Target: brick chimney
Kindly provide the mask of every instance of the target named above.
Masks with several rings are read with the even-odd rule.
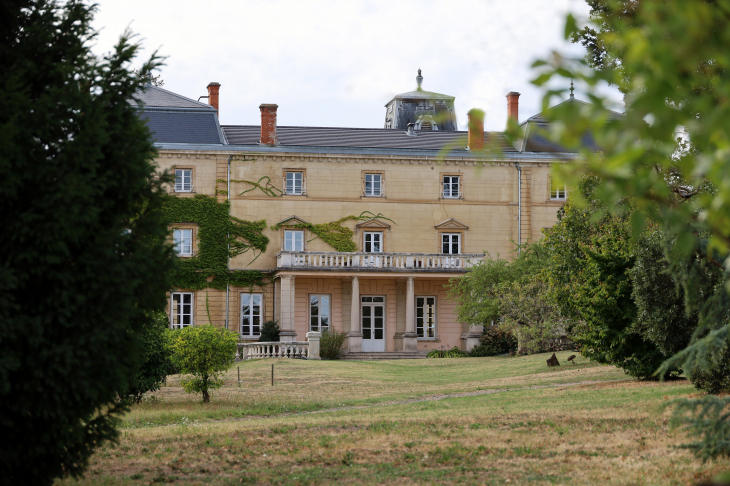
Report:
[[[220,83],[214,82],[210,82],[207,87],[208,93],[208,97],[209,105],[213,106],[219,115],[219,95]]]
[[[517,122],[519,121],[519,115],[518,117],[519,107],[519,101],[520,92],[510,92],[506,95],[508,102],[508,120],[513,119]]]
[[[484,124],[485,112],[482,110],[474,108],[467,113],[468,117],[468,146],[471,151],[480,151],[484,150]]]
[[[278,105],[274,104],[260,104],[261,118],[261,135],[260,144],[266,146],[274,146],[278,145],[277,134],[276,135],[277,122],[276,118]]]

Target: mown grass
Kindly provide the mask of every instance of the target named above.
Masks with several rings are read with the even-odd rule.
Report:
[[[629,380],[620,371],[586,362],[547,370],[544,355],[518,358],[453,359],[389,362],[276,362],[278,381],[274,387],[262,380],[272,361],[242,363],[242,388],[235,386],[236,368],[229,372],[230,385],[214,396],[211,406],[200,405],[199,398],[181,394],[173,379],[161,394],[162,400],[136,406],[127,417],[119,445],[106,446],[96,454],[84,479],[59,481],[61,485],[114,484],[286,484],[461,484],[680,485],[693,484],[730,468],[730,460],[702,465],[684,450],[675,447],[684,437],[668,428],[663,403],[696,392],[684,381],[660,383]],[[446,394],[485,393],[485,389],[499,392],[467,396],[442,396]],[[599,383],[528,388],[588,381]],[[139,425],[141,420],[165,425]],[[185,419],[174,418],[185,411]]]

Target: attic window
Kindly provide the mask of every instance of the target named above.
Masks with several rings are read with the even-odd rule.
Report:
[[[420,128],[423,131],[431,131],[432,129],[432,125],[430,121],[423,121]]]

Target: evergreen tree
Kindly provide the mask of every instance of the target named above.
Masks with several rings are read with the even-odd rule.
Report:
[[[119,401],[142,360],[138,332],[153,321],[151,311],[164,309],[173,255],[165,239],[168,230],[159,213],[165,197],[161,178],[155,176],[155,151],[149,132],[128,100],[142,87],[156,60],[146,63],[138,77],[129,71],[136,49],[126,32],[112,53],[99,60],[88,50],[94,36],[90,26],[94,8],[79,0],[3,1],[0,17],[0,225],[3,234],[0,245],[0,484],[52,484],[54,477],[82,474],[95,447],[117,436],[115,426],[126,405]]]

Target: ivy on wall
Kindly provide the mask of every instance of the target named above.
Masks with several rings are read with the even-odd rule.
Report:
[[[272,230],[278,230],[283,226],[302,229],[308,229],[337,251],[340,252],[355,252],[358,246],[352,239],[354,232],[349,228],[342,226],[343,223],[350,220],[359,221],[369,220],[375,218],[382,219],[396,223],[390,219],[385,217],[380,212],[376,215],[368,211],[364,211],[358,216],[351,215],[332,222],[320,224],[303,223],[291,225],[288,225],[284,222],[271,227]]]
[[[199,194],[189,198],[170,198],[163,209],[165,217],[171,226],[183,223],[193,223],[198,225],[197,235],[198,249],[196,256],[188,258],[180,258],[173,276],[173,285],[178,288],[197,290],[209,287],[221,290],[228,284],[236,286],[247,287],[265,284],[266,274],[257,270],[228,270],[228,259],[252,251],[255,255],[254,260],[266,250],[269,240],[262,232],[266,227],[265,220],[251,222],[230,216],[230,202],[218,202],[215,198],[205,195]],[[212,277],[212,282],[207,280]]]

